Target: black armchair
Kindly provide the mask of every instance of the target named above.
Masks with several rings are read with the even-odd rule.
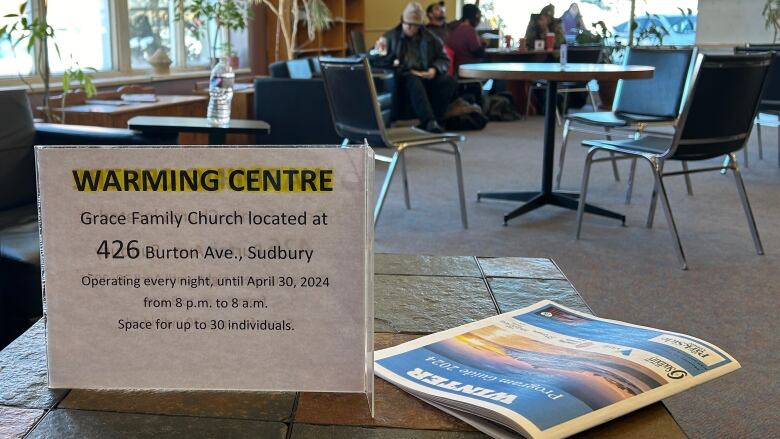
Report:
[[[0,113],[5,118],[0,127],[0,348],[29,327],[42,313],[42,305],[40,284],[40,249],[37,219],[37,203],[34,152],[34,145],[92,145],[147,144],[154,143],[153,139],[146,139],[134,130],[34,123],[27,96],[25,90],[0,91]]]

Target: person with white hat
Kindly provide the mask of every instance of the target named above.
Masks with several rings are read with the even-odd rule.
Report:
[[[387,32],[377,40],[370,59],[373,66],[383,68],[392,68],[396,71],[393,109],[396,116],[403,113],[406,101],[420,122],[419,127],[430,132],[443,132],[440,122],[450,103],[454,98],[457,86],[456,80],[446,74],[450,61],[444,50],[442,41],[436,36],[424,27],[425,13],[419,3],[411,2],[403,9],[400,24]]]

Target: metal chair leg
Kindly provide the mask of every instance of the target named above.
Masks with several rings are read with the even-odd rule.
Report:
[[[411,209],[408,182],[408,177],[404,151],[403,150],[399,152],[399,162],[401,166],[403,184],[405,204],[408,211]]]
[[[565,118],[568,111],[568,99],[569,93],[563,93],[563,103],[562,108],[560,114],[558,114],[558,125],[561,126]]]
[[[617,166],[617,162],[614,160],[611,161],[613,172],[613,173],[615,180],[619,182],[620,180],[619,172]],[[606,133],[605,135],[607,140],[610,141],[612,140],[611,131],[612,130],[608,127],[604,127]],[[614,158],[615,157],[615,153],[611,151],[609,152],[610,156],[610,157]]]
[[[562,134],[562,142],[559,156],[558,167],[558,172],[556,178],[556,189],[560,189],[564,163],[569,133],[571,121],[567,119],[564,124]]]
[[[453,142],[449,142],[453,149],[455,160],[458,187],[461,218],[464,229],[468,229],[468,223],[466,207],[464,186],[460,151],[457,143]]]
[[[721,175],[725,175],[727,173],[729,166],[730,161],[730,157],[726,156],[723,161],[722,167],[723,168],[719,171]]]
[[[625,204],[630,206],[632,196],[636,170],[637,158],[630,159],[631,160],[628,178],[626,194]]]
[[[599,150],[595,148],[590,148],[586,156],[580,191],[579,201],[576,219],[575,239],[579,240],[580,239],[582,223],[586,201],[590,173],[591,171],[593,156]]]
[[[758,145],[758,149],[759,159],[763,161],[763,146],[761,129],[761,125],[760,123],[756,123],[757,137]]]
[[[522,119],[526,119],[529,115],[531,103],[531,93],[533,89],[532,85],[528,82],[528,86],[526,89],[526,105],[525,112]]]
[[[748,142],[745,142],[744,146],[743,147],[743,152],[744,164],[745,168],[748,168],[749,166],[748,147]]]
[[[656,183],[656,187],[661,198],[665,213],[668,225],[670,229],[675,250],[682,270],[687,270],[687,263],[676,226],[672,213],[671,208],[663,182],[662,169],[662,162],[659,162],[657,165],[653,166],[654,175]]]
[[[592,109],[593,107],[593,112],[595,112],[599,111],[597,103],[595,97],[595,92],[589,85],[588,87],[588,94],[591,101]]]
[[[778,141],[778,165],[780,168],[780,125],[778,125],[778,137],[777,135]]]
[[[658,184],[656,183],[653,190],[651,197],[650,205],[646,225],[647,228],[652,228],[654,220],[655,213],[658,195]],[[657,167],[659,172],[663,172],[664,165],[664,161],[659,160],[657,165],[653,165],[654,173]]]
[[[755,221],[749,202],[742,177],[740,172],[735,153],[730,153],[731,163],[731,168],[734,174],[741,202],[746,215],[757,255],[758,254],[763,256],[764,252]]]
[[[397,150],[393,155],[388,167],[383,184],[380,190],[379,196],[376,203],[374,211],[374,226],[376,226],[377,222],[382,210],[388,190],[394,175],[398,160],[399,154]]]
[[[688,168],[687,161],[681,161],[681,165],[684,172],[685,171],[684,177],[688,196],[693,196],[692,183],[691,184],[690,174],[686,173],[688,172]]]

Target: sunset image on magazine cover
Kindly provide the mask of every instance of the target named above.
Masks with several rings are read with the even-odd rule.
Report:
[[[468,366],[472,369],[503,376],[521,383],[532,382],[570,394],[594,410],[601,408],[660,386],[667,382],[664,378],[647,368],[616,357],[548,344],[528,338],[498,326],[492,325],[426,346],[429,350]]]

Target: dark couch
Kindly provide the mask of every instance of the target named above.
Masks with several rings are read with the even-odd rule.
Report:
[[[268,122],[271,127],[271,134],[260,139],[265,144],[338,144],[343,140],[336,134],[322,79],[319,76],[319,63],[317,57],[272,63],[269,68],[272,77],[259,77],[255,79],[255,118]],[[391,122],[391,94],[384,91],[392,89],[390,83],[393,77],[380,73],[375,79],[380,106],[385,124],[389,126]]]
[[[34,156],[34,145],[94,145],[149,144],[157,142],[131,130],[70,125],[40,124],[34,122],[25,90],[0,91],[0,112],[4,119],[0,127],[0,349],[31,325],[42,313],[40,258],[37,218],[37,198]]]

